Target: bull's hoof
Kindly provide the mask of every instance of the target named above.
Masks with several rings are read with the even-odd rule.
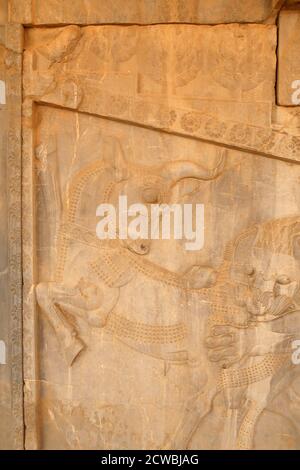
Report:
[[[78,356],[85,347],[85,345],[79,338],[75,337],[74,336],[70,345],[64,349],[65,357],[68,364],[71,367]]]

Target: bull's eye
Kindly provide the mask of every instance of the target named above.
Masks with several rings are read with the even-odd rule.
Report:
[[[291,283],[291,279],[286,275],[280,275],[276,280],[277,283],[281,285],[286,285]]]
[[[143,200],[147,203],[151,204],[152,203],[157,203],[159,198],[159,194],[156,188],[147,188],[143,190]]]

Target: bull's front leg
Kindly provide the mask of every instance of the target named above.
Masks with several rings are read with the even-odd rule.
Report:
[[[75,359],[84,348],[85,346],[82,340],[78,336],[78,334],[74,326],[69,323],[59,305],[59,297],[63,291],[66,297],[68,293],[67,290],[64,286],[53,283],[41,283],[36,286],[36,291],[37,301],[40,307],[46,315],[48,320],[54,329],[55,331],[61,347],[64,352],[66,360],[69,366],[71,366]]]
[[[75,287],[69,288],[65,284],[49,283],[42,283],[37,286],[36,291],[38,303],[46,315],[50,323],[53,327],[56,333],[69,365],[71,366],[75,359],[85,346],[81,339],[79,338],[76,330],[73,326],[67,319],[64,312],[67,312],[75,317],[79,317],[85,321],[91,326],[100,328],[105,326],[109,314],[116,304],[119,298],[119,288],[108,288],[100,283],[96,285],[82,278]]]

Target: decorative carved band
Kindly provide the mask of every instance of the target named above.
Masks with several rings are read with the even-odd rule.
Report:
[[[123,316],[113,312],[108,318],[105,330],[122,338],[127,338],[137,342],[137,343],[160,344],[165,344],[174,343],[182,341],[186,338],[186,328],[184,324],[164,325],[153,325],[136,322],[134,322]]]
[[[13,439],[13,448],[22,450],[24,437],[23,420],[23,382],[22,359],[22,294],[21,229],[21,93],[22,87],[21,83],[22,57],[23,27],[16,25],[0,26],[0,46],[5,47],[4,63],[0,63],[5,78],[6,104],[8,118],[6,144],[7,180],[7,199],[8,213],[7,220],[8,242],[8,284],[9,302],[6,314],[9,315],[9,346],[10,358],[8,366],[11,370],[11,408],[12,412],[11,431],[6,429],[7,433],[11,432]],[[1,188],[4,193],[5,188]]]

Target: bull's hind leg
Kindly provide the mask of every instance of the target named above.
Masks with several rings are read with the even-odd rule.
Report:
[[[69,322],[56,301],[57,299],[57,294],[61,294],[64,286],[53,283],[39,283],[36,288],[36,293],[38,304],[46,315],[50,323],[54,329],[61,347],[64,352],[66,360],[69,366],[71,366],[78,355],[84,348],[85,346],[81,339],[79,338],[76,330]],[[67,295],[67,288],[66,293]]]

